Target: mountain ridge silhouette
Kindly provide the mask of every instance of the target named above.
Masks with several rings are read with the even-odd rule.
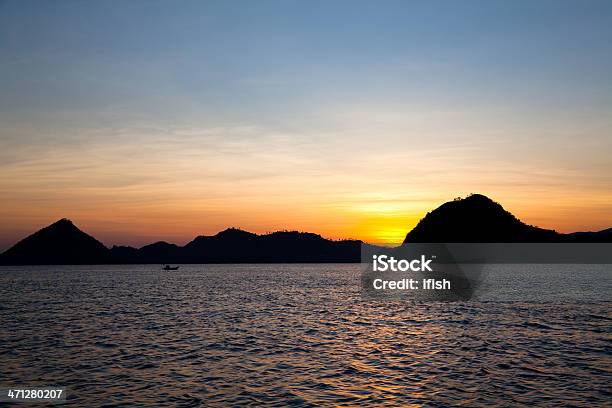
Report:
[[[80,230],[68,219],[64,218],[26,237],[0,255],[0,264],[8,265],[43,264],[107,264],[216,263],[309,263],[360,262],[362,245],[374,249],[379,247],[357,240],[330,240],[313,233],[293,231],[279,231],[260,235],[235,228],[230,228],[209,236],[199,235],[184,246],[160,241],[137,248],[126,246],[115,246],[108,248],[92,236]],[[459,198],[445,203],[430,212],[407,234],[403,244],[418,243],[468,242],[485,243],[608,243],[612,242],[612,228],[596,232],[578,232],[565,234],[525,224],[493,200],[481,194],[473,194],[465,198]]]

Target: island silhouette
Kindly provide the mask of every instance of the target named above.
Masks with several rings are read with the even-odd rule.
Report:
[[[472,194],[465,198],[459,198],[443,204],[426,215],[406,236],[404,243],[416,242],[421,243],[425,242],[506,243],[589,242],[611,242],[612,234],[612,228],[598,232],[586,232],[562,234],[555,231],[525,224],[512,214],[504,209],[500,204],[481,194]]]
[[[347,263],[360,262],[364,247],[369,251],[375,251],[377,247],[359,240],[330,240],[313,233],[290,231],[281,231],[260,235],[234,228],[229,228],[211,236],[199,236],[184,246],[161,241],[138,248],[123,246],[107,247],[90,235],[82,231],[68,219],[61,219],[23,239],[0,255],[0,264],[7,265],[115,264],[222,263]],[[406,236],[403,246],[418,243],[612,243],[612,228],[596,232],[578,232],[566,234],[525,224],[496,202],[481,194],[472,194],[443,204],[426,215]]]

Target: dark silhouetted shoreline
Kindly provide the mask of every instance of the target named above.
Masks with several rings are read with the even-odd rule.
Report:
[[[93,237],[80,230],[69,219],[62,219],[25,238],[0,255],[0,264],[9,265],[109,264],[216,263],[360,263],[364,247],[372,252],[380,248],[357,240],[330,240],[313,233],[284,231],[260,235],[234,228],[230,228],[211,236],[199,236],[184,246],[180,246],[162,241],[136,248],[125,246],[114,246],[109,249]],[[419,243],[544,243],[549,244],[572,243],[612,243],[612,228],[597,232],[580,232],[565,234],[525,224],[497,203],[483,195],[474,194],[465,198],[448,202],[427,214],[405,238],[404,245]],[[546,256],[552,259],[556,250],[552,248]],[[539,259],[530,254],[527,260]]]

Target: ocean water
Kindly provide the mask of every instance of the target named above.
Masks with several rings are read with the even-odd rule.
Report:
[[[65,386],[68,391],[65,406],[223,406],[234,405],[313,406],[371,405],[486,406],[612,406],[612,272],[609,265],[487,265],[483,280],[473,300],[457,302],[429,302],[371,299],[361,295],[359,265],[185,265],[179,271],[163,272],[158,265],[116,266],[0,267],[0,387]]]

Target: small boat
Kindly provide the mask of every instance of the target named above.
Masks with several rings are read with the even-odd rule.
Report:
[[[175,266],[173,267],[169,265],[165,265],[163,268],[163,270],[170,271],[178,270],[179,268],[179,266]]]

